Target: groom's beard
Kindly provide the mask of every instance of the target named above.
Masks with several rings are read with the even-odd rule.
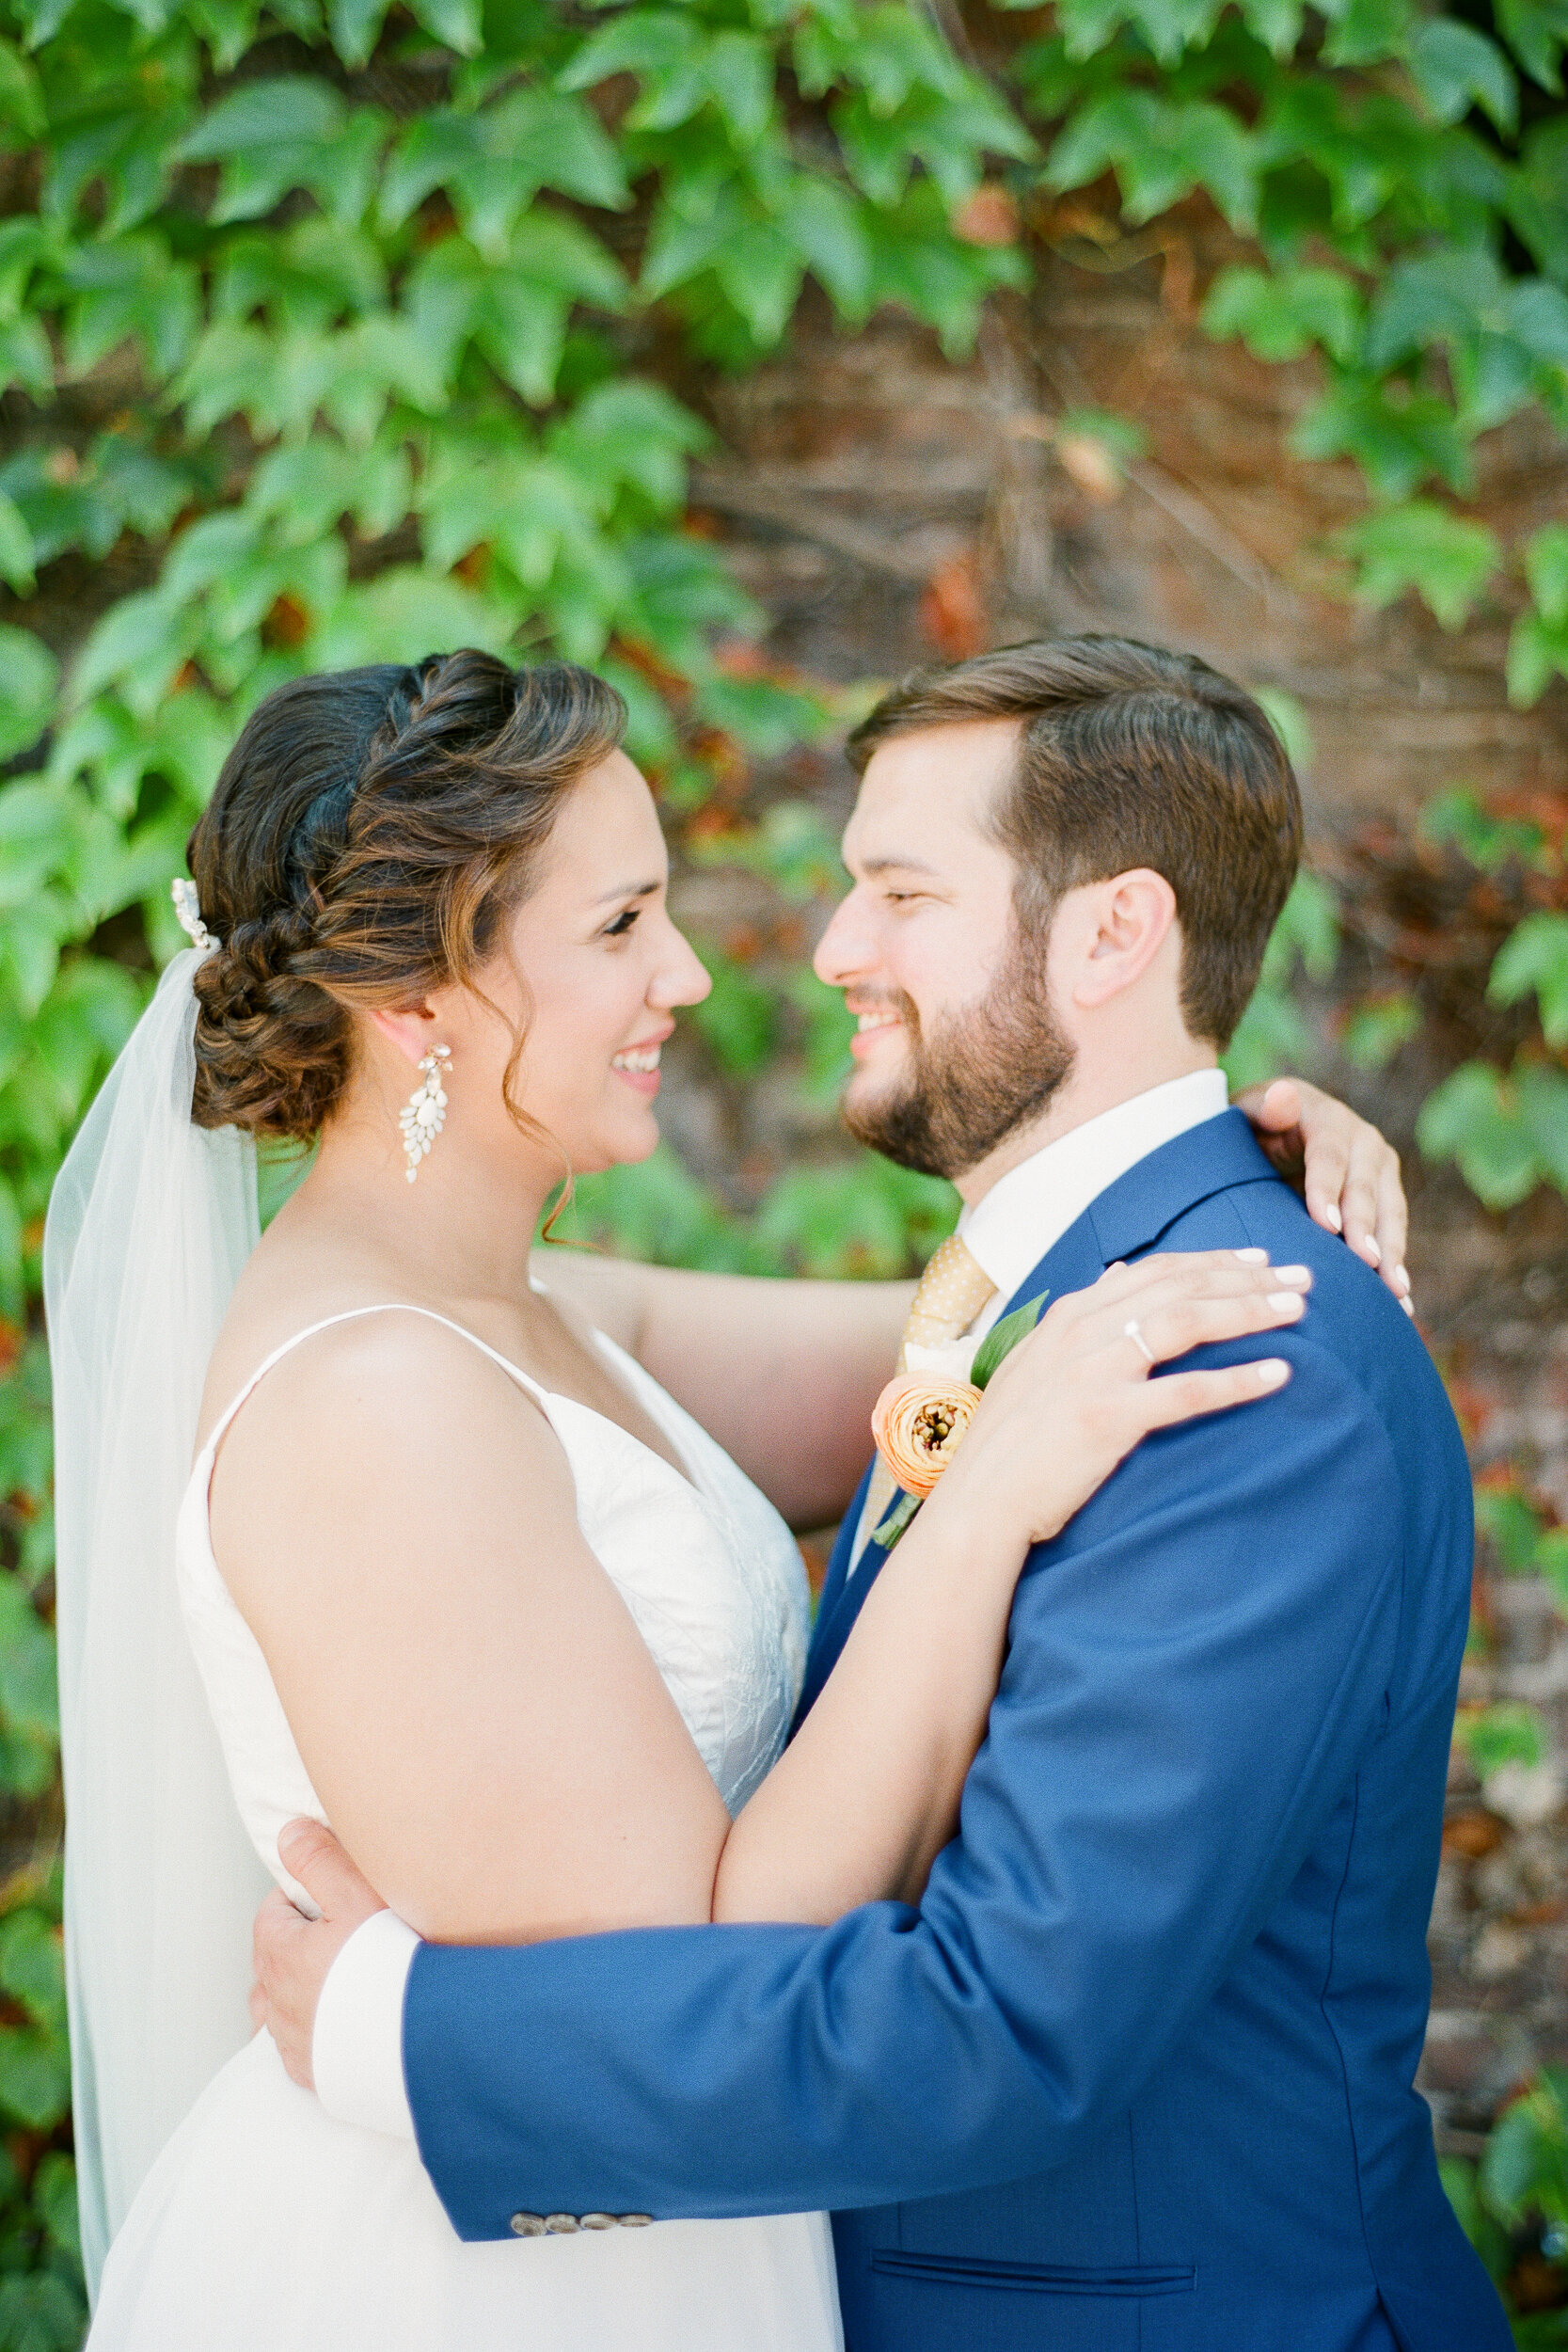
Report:
[[[899,1013],[911,1051],[905,1075],[870,1099],[846,1101],[844,1120],[853,1136],[903,1167],[954,1180],[983,1160],[1023,1122],[1038,1116],[1071,1073],[1074,1052],[1053,1016],[1042,953],[1016,939],[1010,960],[988,996],[930,1035],[923,1035],[913,1001],[898,991],[888,999]]]

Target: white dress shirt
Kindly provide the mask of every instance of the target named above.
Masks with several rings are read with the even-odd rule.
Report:
[[[1053,1141],[1005,1175],[959,1218],[958,1230],[979,1264],[996,1284],[996,1294],[967,1334],[942,1350],[911,1350],[911,1369],[957,1369],[965,1377],[975,1347],[1028,1273],[1104,1189],[1153,1151],[1226,1110],[1228,1090],[1223,1072],[1208,1068],[1162,1084],[1112,1108]],[[314,2026],[312,2056],[316,2090],[325,2106],[342,2121],[412,2138],[415,2135],[402,2064],[402,2022],[407,1978],[419,1939],[403,1922],[385,1911],[357,1929],[339,1954],[324,1985]],[[863,1524],[857,1534],[856,1568],[869,1531]]]
[[[1186,1074],[1131,1098],[1054,1139],[1007,1172],[958,1217],[958,1232],[982,1269],[996,1285],[995,1295],[963,1336],[935,1347],[906,1347],[907,1369],[967,1379],[975,1349],[1030,1271],[1103,1190],[1145,1157],[1188,1130],[1219,1115],[1228,1106],[1225,1073],[1212,1067]],[[850,1574],[859,1572],[870,1531],[863,1509]]]

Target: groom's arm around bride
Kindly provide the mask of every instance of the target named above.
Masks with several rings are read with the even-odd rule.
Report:
[[[1025,1572],[990,1733],[968,1781],[960,1837],[939,1858],[918,1913],[879,1905],[819,1931],[762,1928],[641,1934],[508,1952],[420,1949],[409,1981],[404,2031],[408,2088],[428,2168],[465,2234],[500,2235],[515,2209],[720,2215],[827,2203],[839,2210],[840,2284],[851,2344],[919,2343],[941,2306],[1007,2264],[1055,2273],[1058,2296],[1198,2293],[1212,2331],[1170,2342],[1354,2344],[1339,2323],[1381,2296],[1410,2345],[1484,2346],[1501,2322],[1441,2197],[1425,2111],[1410,2090],[1426,2018],[1423,1938],[1469,1565],[1466,1466],[1418,1337],[1372,1277],[1323,1243],[1234,1128],[1218,1147],[1231,1182],[1210,1192],[1216,1144],[1199,1129],[1113,1188],[1069,1281],[1155,1237],[1133,1230],[1195,1190],[1163,1245],[1259,1244],[1313,1263],[1317,1284],[1305,1328],[1270,1341],[1293,1362],[1291,1386],[1254,1415],[1187,1425],[1150,1441]],[[1211,2294],[1243,2296],[1227,2338]]]

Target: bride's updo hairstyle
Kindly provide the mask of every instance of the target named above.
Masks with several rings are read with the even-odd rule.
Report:
[[[234,1124],[263,1136],[312,1138],[337,1104],[353,1069],[353,1009],[406,1007],[437,986],[473,982],[529,889],[543,848],[573,783],[620,744],[627,714],[615,690],[585,669],[560,661],[517,669],[483,651],[464,650],[407,666],[381,665],[306,677],[279,687],[260,705],[242,731],[188,847],[203,920],[223,944],[198,967],[194,1121],[206,1129]],[[506,1076],[507,1096],[523,1044],[519,1035]]]

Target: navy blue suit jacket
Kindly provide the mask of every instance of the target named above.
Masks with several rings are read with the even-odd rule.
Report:
[[[1294,1377],[1275,1397],[1150,1437],[1055,1539],[1032,1552],[1017,1593],[1005,1673],[953,1841],[938,1859],[921,1906],[867,1905],[825,1930],[758,1925],[641,1931],[510,1949],[421,1948],[408,1980],[405,2070],[423,2160],[462,2235],[504,2236],[513,2210],[704,2216],[832,2207],[849,2352],[1507,2352],[1509,2329],[1440,2188],[1427,2108],[1413,2088],[1430,1993],[1425,1944],[1472,1557],[1468,1471],[1453,1418],[1419,1337],[1385,1289],[1277,1181],[1236,1113],[1166,1144],[1112,1185],[1042,1259],[1018,1297],[1085,1286],[1110,1263],[1151,1249],[1256,1246],[1314,1266],[1316,1289],[1299,1327],[1206,1354],[1212,1361],[1284,1353]],[[832,1668],[875,1569],[846,1581],[843,1539],[823,1597],[806,1700]]]

